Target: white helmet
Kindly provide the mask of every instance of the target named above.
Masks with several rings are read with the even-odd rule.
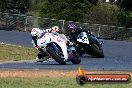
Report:
[[[43,32],[43,31],[38,28],[33,28],[31,31],[31,35],[34,36],[40,37]]]
[[[53,28],[52,26],[52,31],[57,32],[61,31],[60,30],[58,26],[54,26]]]

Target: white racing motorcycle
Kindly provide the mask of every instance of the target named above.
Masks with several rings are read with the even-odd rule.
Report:
[[[64,39],[61,37],[53,33],[48,32],[44,32],[41,37],[37,39],[37,45],[43,50],[45,51],[43,52],[46,52],[48,56],[52,58],[57,62],[60,64],[64,65],[64,63],[65,65],[67,61],[70,61],[74,64],[79,64],[81,62],[81,58],[80,60],[79,56],[74,47],[70,47],[68,50],[67,45],[65,39]],[[72,55],[69,54],[72,52]]]

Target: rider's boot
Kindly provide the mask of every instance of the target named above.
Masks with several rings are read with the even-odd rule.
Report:
[[[42,62],[48,59],[48,57],[46,53],[44,52],[39,52],[36,58],[37,63],[38,62]]]
[[[46,56],[42,58],[38,58],[38,55],[36,58],[37,63],[38,62],[42,62],[47,60],[48,59],[50,58],[47,56]]]

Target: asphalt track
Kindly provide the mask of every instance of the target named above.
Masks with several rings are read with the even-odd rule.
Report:
[[[82,60],[80,64],[78,65],[74,65],[70,62],[67,63],[67,65],[59,65],[57,62],[53,61],[47,61],[42,63],[38,63],[34,61],[36,60],[25,61],[27,60],[23,61],[0,62],[0,69],[51,69],[68,70],[73,70],[77,69],[77,67],[81,65],[84,69],[89,70],[117,70],[132,71],[132,42],[120,41],[108,40],[104,40],[104,44],[103,46],[105,57],[106,58],[92,58],[91,56],[87,55],[82,56],[81,58]],[[27,47],[32,47],[30,34],[28,33],[23,32],[19,32],[11,31],[13,32],[0,30],[0,43],[2,42],[10,44],[21,45]]]

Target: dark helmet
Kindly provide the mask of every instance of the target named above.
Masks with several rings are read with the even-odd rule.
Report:
[[[68,31],[71,33],[76,31],[76,24],[72,22],[68,24]]]

